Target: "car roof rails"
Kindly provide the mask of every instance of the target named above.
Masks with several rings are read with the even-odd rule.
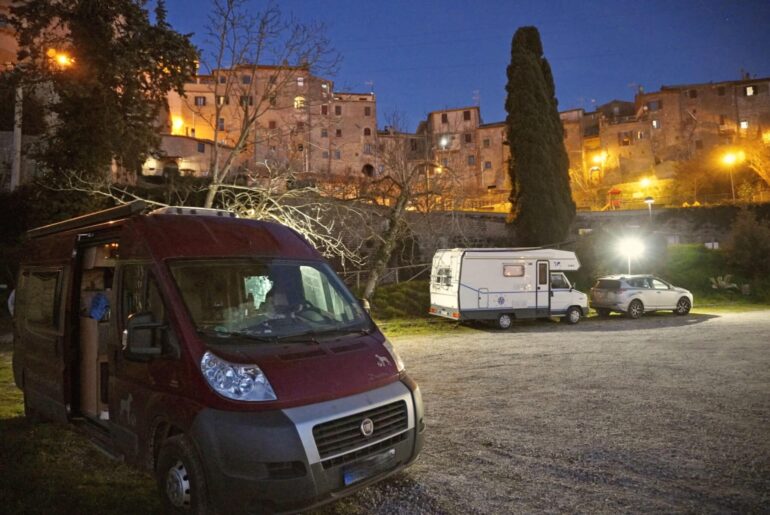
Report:
[[[150,215],[159,215],[163,214],[168,215],[183,215],[206,216],[210,216],[230,218],[238,218],[237,214],[230,211],[219,209],[181,206],[169,206],[165,207],[159,208],[147,213]]]
[[[128,218],[142,212],[147,208],[147,204],[141,200],[137,200],[126,204],[103,210],[87,214],[74,218],[32,229],[27,232],[28,237],[35,238],[54,233],[66,231],[97,224],[112,221]]]

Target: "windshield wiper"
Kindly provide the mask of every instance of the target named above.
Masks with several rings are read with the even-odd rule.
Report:
[[[316,337],[318,333],[314,331],[308,331],[299,333],[282,336],[276,336],[274,341],[288,342],[311,343],[315,345],[320,345],[320,341]]]
[[[277,341],[277,337],[273,336],[263,336],[248,332],[238,331],[222,331],[210,329],[198,329],[198,332],[205,335],[220,338],[240,337],[252,339],[260,342],[271,343]]]

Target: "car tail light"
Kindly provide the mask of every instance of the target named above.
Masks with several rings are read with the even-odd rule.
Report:
[[[460,313],[458,312],[453,312],[452,314],[452,318],[459,319],[460,317]]]

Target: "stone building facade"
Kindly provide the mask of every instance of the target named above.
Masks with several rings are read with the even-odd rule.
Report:
[[[312,75],[306,67],[249,65],[214,71],[211,75],[199,75],[194,82],[185,85],[185,96],[169,93],[169,106],[164,134],[193,138],[208,145],[216,141],[230,148],[237,147],[240,138],[245,138],[244,150],[239,156],[239,170],[254,171],[267,162],[286,164],[298,172],[321,181],[336,179],[353,174],[373,175],[376,169],[377,127],[376,99],[373,93],[336,93],[332,81]],[[246,133],[242,130],[244,119],[256,117],[254,128]]]

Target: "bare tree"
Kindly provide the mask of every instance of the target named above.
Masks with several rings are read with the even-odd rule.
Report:
[[[453,197],[452,192],[455,182],[452,171],[439,165],[432,156],[430,141],[427,135],[406,133],[399,130],[402,126],[402,118],[398,115],[391,115],[388,134],[380,134],[380,162],[382,166],[382,175],[361,182],[360,196],[375,204],[381,205],[385,210],[384,217],[387,223],[384,231],[373,230],[372,234],[377,242],[370,264],[370,271],[363,294],[364,299],[370,299],[386,268],[399,241],[408,231],[407,215],[411,212],[428,213],[435,210],[437,203]]]
[[[746,165],[762,179],[770,187],[770,141],[766,142],[762,139],[758,138],[756,139],[747,141],[744,146],[745,150]]]

